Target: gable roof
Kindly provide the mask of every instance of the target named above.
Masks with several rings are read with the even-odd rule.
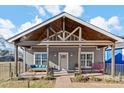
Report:
[[[109,32],[102,29],[87,22],[80,19],[69,14],[65,12],[61,13],[45,21],[41,23],[26,30],[25,31],[18,34],[8,39],[7,41],[12,42],[18,39],[23,36],[32,32],[39,28],[40,28],[56,20],[62,17],[66,17],[71,19],[81,24],[83,24],[83,25],[92,29],[109,37],[110,37],[119,42],[123,42],[124,40],[117,36],[112,34]]]

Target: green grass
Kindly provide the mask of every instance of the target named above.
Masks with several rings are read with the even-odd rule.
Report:
[[[0,84],[0,88],[28,88],[28,80],[10,80],[6,81],[1,81]],[[50,88],[54,87],[55,81],[56,80],[31,80],[30,83],[30,88]]]

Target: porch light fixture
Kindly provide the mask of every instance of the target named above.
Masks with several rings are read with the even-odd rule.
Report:
[[[96,47],[96,50],[100,50],[100,48]]]
[[[56,57],[56,54],[53,55]]]
[[[73,55],[74,54],[70,54],[71,58]]]
[[[31,47],[29,48],[28,49],[28,50],[32,50],[32,47]]]

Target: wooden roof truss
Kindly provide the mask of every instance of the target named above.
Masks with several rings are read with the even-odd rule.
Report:
[[[76,27],[72,32],[64,31],[66,30],[62,31],[57,31],[59,32],[55,31],[51,26],[47,31],[47,37],[42,41],[81,41],[85,39],[82,39],[82,31],[81,27]],[[52,31],[54,34],[50,36],[49,37],[49,33]],[[78,36],[74,34],[74,33],[78,33]]]

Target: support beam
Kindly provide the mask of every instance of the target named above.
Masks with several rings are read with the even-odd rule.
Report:
[[[92,41],[94,40],[90,41],[80,41],[82,42],[76,41],[24,41],[17,44],[20,46],[30,46],[43,45],[49,45],[47,44],[52,45],[79,45],[79,44],[83,46],[94,46],[101,45],[102,47],[102,45],[106,46],[111,45],[114,43],[110,41],[104,41],[96,40]]]
[[[26,62],[26,48],[24,46],[23,55],[23,72],[26,72],[25,66]]]
[[[63,18],[63,26],[62,30],[65,31],[65,15]]]
[[[79,31],[79,41],[83,40],[82,39],[82,30],[80,26]]]
[[[112,56],[111,61],[111,74],[113,78],[115,75],[115,45],[112,45],[111,48],[111,52]]]
[[[63,41],[65,41],[65,17],[63,17]]]
[[[58,36],[59,32],[58,34],[54,29],[50,27],[50,29],[55,35],[56,37],[57,35],[60,40],[64,40],[63,39],[59,34]]]
[[[75,28],[65,39],[66,40],[77,31],[81,28],[79,27]]]
[[[18,47],[19,46],[15,45],[15,59],[16,69],[15,67],[16,71],[16,75],[18,78]]]
[[[49,28],[55,35],[57,33],[53,28],[49,27]]]
[[[78,70],[80,74],[81,72],[81,46],[79,46],[78,51]]]
[[[103,75],[105,72],[105,48],[107,47],[104,47],[103,50]]]
[[[49,41],[49,28],[47,28],[47,41]]]
[[[79,38],[80,37],[74,34],[73,35],[76,39],[77,37],[77,41]],[[64,32],[68,34],[66,35],[69,35],[71,33],[67,31]]]
[[[49,45],[47,45],[47,74],[48,76],[49,68]]]

